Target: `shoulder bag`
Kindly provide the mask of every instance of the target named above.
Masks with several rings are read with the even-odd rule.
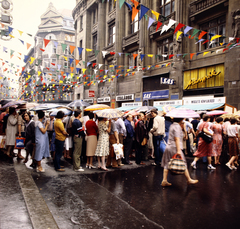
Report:
[[[206,143],[211,143],[213,140],[212,136],[206,134],[203,129],[204,129],[204,125],[201,132],[199,132],[198,136],[202,138]]]

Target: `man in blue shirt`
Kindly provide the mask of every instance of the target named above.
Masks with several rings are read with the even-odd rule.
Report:
[[[132,150],[133,139],[134,135],[134,130],[132,125],[131,124],[132,119],[132,115],[127,115],[127,116],[124,122],[126,129],[126,138],[124,140],[124,157],[125,157],[123,161],[124,164],[129,164],[129,165],[133,164],[129,161],[129,156]]]

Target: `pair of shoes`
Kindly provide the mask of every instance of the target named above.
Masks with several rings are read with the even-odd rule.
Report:
[[[217,168],[215,167],[214,167],[210,164],[206,167],[210,170],[215,170]]]
[[[61,172],[65,172],[65,169],[59,168],[61,169],[57,169],[56,171]]]
[[[237,170],[237,166],[236,168],[233,164],[232,169]]]
[[[231,171],[233,169],[231,165],[228,163],[226,163],[226,165]]]
[[[45,172],[45,170],[40,166],[36,168],[36,171],[39,172]]]
[[[166,187],[173,185],[172,184],[166,181],[163,181],[161,184],[161,186]]]
[[[141,162],[140,165],[147,165],[143,162]]]
[[[89,168],[89,166],[90,165],[86,164],[86,168]]]
[[[186,182],[189,184],[189,185],[198,183],[198,180],[194,180],[192,179]]]
[[[79,169],[74,169],[75,172],[80,172],[85,170],[80,167]]]
[[[151,164],[154,166],[158,165],[154,162]]]
[[[89,169],[96,169],[96,167],[92,165],[89,165]]]
[[[192,162],[191,165],[193,169],[196,169],[196,163]]]

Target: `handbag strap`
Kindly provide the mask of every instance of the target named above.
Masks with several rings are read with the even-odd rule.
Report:
[[[181,155],[179,154],[174,154],[172,158],[173,159],[179,159],[183,160]]]

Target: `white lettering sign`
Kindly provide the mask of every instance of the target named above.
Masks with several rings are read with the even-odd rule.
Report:
[[[89,104],[93,104],[93,99],[85,99],[82,101],[89,103]]]
[[[205,104],[220,103],[225,103],[226,99],[226,97],[215,97],[217,98],[202,99],[198,98],[200,99],[189,99],[189,100],[187,99],[183,100],[183,105],[198,104]]]
[[[160,83],[163,84],[174,85],[175,83],[174,79],[172,79],[161,77],[160,79]]]
[[[138,102],[134,103],[122,103],[122,107],[136,106],[142,106],[142,102]]]
[[[116,96],[116,101],[129,101],[134,100],[134,94],[130,94],[128,95],[122,95]]]
[[[171,105],[169,106],[173,105],[175,106],[176,105],[182,105],[182,100],[169,100],[165,101],[155,101],[153,104],[153,106],[158,106]]]
[[[103,97],[101,98],[97,98],[97,103],[110,102],[110,97]]]

